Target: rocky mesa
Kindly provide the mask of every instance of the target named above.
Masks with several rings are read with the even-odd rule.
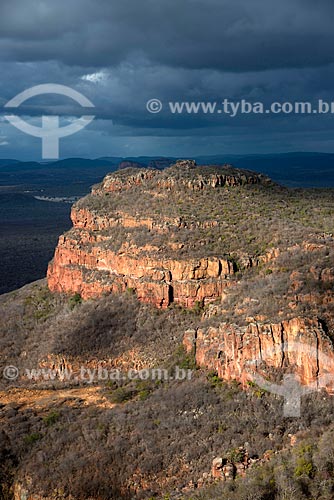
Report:
[[[74,206],[72,212],[73,229],[61,237],[48,271],[48,281],[51,291],[78,293],[85,299],[106,293],[130,290],[136,293],[139,300],[152,303],[159,307],[167,307],[174,302],[191,308],[196,302],[205,304],[218,298],[229,284],[229,279],[237,271],[233,256],[226,252],[223,244],[214,249],[210,241],[221,229],[220,215],[209,212],[206,201],[216,196],[216,211],[219,210],[220,199],[228,187],[239,187],[248,184],[265,184],[270,182],[266,177],[227,166],[219,167],[196,167],[195,161],[182,161],[165,170],[127,168],[107,176],[101,184],[93,188],[92,193]]]
[[[106,176],[102,183],[93,187],[92,192],[73,206],[72,213],[73,228],[61,237],[48,271],[48,285],[51,291],[72,294],[79,293],[85,300],[105,294],[127,292],[159,308],[174,306],[197,309],[202,315],[197,329],[186,332],[184,342],[187,351],[195,354],[197,364],[215,372],[223,379],[236,379],[245,384],[251,380],[249,362],[262,377],[293,370],[304,384],[318,383],[318,388],[333,389],[333,348],[334,314],[333,271],[334,251],[333,224],[334,200],[332,191],[293,190],[278,186],[263,175],[237,169],[230,166],[197,166],[193,160],[182,160],[164,170],[127,168]]]

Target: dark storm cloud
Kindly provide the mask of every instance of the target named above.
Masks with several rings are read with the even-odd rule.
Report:
[[[116,65],[129,57],[140,54],[155,63],[186,68],[214,68],[227,71],[247,71],[271,68],[320,66],[333,62],[334,32],[333,28],[334,12],[334,3],[330,1],[313,2],[309,0],[196,0],[124,0],[120,1],[100,0],[29,0],[2,0],[0,8],[0,57],[7,60],[30,61],[57,60],[66,64],[99,67]]]
[[[271,102],[322,99],[334,102],[334,29],[334,1],[328,0],[219,0],[0,0],[0,152],[1,156],[17,156],[17,144],[25,155],[31,143],[40,152],[40,141],[23,135],[1,119],[5,112],[1,106],[18,93],[35,85],[52,82],[67,85],[81,92],[95,104],[96,120],[83,132],[63,141],[66,155],[148,154],[184,155],[196,150],[197,154],[220,151],[219,144],[231,152],[261,151],[266,143],[268,150],[300,149],[324,145],[327,150],[333,145],[334,116],[271,116],[267,117],[245,116],[233,119],[214,115],[172,115],[166,110],[168,101],[220,101],[224,99]],[[80,116],[80,110],[69,99],[45,97],[32,99],[20,107],[20,115],[36,120],[42,115]],[[146,100],[158,98],[164,103],[164,111],[156,116],[146,112]]]

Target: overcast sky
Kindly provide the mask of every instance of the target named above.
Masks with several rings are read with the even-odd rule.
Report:
[[[64,84],[82,93],[94,103],[96,118],[85,130],[61,140],[61,156],[126,156],[149,155],[190,156],[224,153],[264,153],[286,151],[334,151],[334,115],[245,115],[232,118],[223,114],[173,115],[168,108],[168,101],[216,101],[245,99],[251,102],[262,101],[267,104],[276,101],[334,101],[334,0],[160,0],[0,0],[0,154],[1,158],[41,159],[41,140],[19,132],[4,119],[3,105],[17,94],[30,87],[45,83]],[[58,114],[69,120],[82,114],[82,110],[67,98],[46,95],[26,102],[17,112],[27,121],[38,125],[41,115]],[[150,114],[146,108],[146,102],[155,97],[163,103],[162,113]]]

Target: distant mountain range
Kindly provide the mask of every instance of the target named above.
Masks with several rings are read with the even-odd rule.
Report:
[[[133,162],[139,166],[163,169],[176,161],[178,157],[160,157],[140,156],[138,157],[103,157],[95,159],[75,158],[70,158],[53,162],[25,162],[12,159],[0,159],[0,186],[25,186],[26,188],[40,186],[47,186],[60,187],[58,195],[64,195],[64,187],[71,185],[70,194],[82,195],[88,191],[91,185],[101,180],[106,173],[117,170],[121,166]],[[334,153],[310,153],[296,152],[291,153],[260,155],[226,155],[200,156],[194,158],[199,165],[231,163],[236,167],[249,169],[266,174],[276,181],[285,185],[293,187],[334,187]]]
[[[290,187],[334,187],[334,154],[296,152],[292,153],[264,155],[252,155],[244,156],[228,155],[224,158],[228,163],[232,163],[236,167],[258,171],[267,175],[277,182]],[[207,161],[207,158],[198,158],[198,162]],[[220,162],[223,157],[217,155],[216,159]]]

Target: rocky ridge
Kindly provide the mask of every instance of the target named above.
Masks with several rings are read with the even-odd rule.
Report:
[[[174,217],[162,212],[153,214],[133,213],[122,208],[122,194],[133,195],[133,204],[136,205],[136,196],[145,194],[168,202],[169,193],[177,193],[182,196],[182,190],[193,192],[269,182],[266,177],[245,171],[240,171],[229,166],[204,168],[196,167],[195,162],[183,160],[163,172],[152,169],[129,169],[108,175],[100,185],[94,187],[89,197],[73,207],[71,216],[74,228],[60,238],[55,257],[48,270],[48,282],[51,290],[68,293],[80,293],[84,299],[98,296],[105,293],[133,290],[141,301],[152,303],[158,307],[167,307],[174,302],[191,308],[197,302],[205,304],[218,298],[229,284],[229,278],[235,274],[236,266],[231,256],[222,252],[216,255],[207,255],[204,247],[201,258],[189,256],[170,258],[171,251],[181,250],[186,253],[187,241],[173,243],[173,236],[181,230],[191,233],[194,228],[201,230],[220,227],[216,219],[199,220],[195,217]],[[112,210],[106,210],[104,201],[117,193],[118,197]],[[152,243],[156,235],[160,236],[162,245]],[[116,238],[120,238],[119,245],[115,248]],[[95,201],[99,207],[93,209]],[[140,236],[143,241],[135,242]]]
[[[334,295],[332,290],[334,249],[332,233],[328,232],[329,203],[333,202],[330,194],[305,218],[313,194],[288,191],[275,185],[265,176],[224,166],[197,167],[193,160],[183,160],[162,171],[151,169],[126,169],[107,175],[101,184],[93,187],[91,195],[79,201],[72,209],[73,229],[61,237],[48,271],[48,285],[52,292],[78,293],[85,299],[112,293],[128,292],[136,295],[139,300],[163,309],[173,305],[189,308],[206,309],[197,329],[185,332],[184,343],[187,352],[194,352],[197,364],[215,372],[223,379],[240,381],[244,386],[252,379],[248,364],[252,361],[256,371],[264,376],[277,372],[294,371],[306,385],[317,382],[319,388],[333,389],[333,311]],[[317,231],[310,230],[320,221]],[[328,214],[321,221],[320,213]]]

